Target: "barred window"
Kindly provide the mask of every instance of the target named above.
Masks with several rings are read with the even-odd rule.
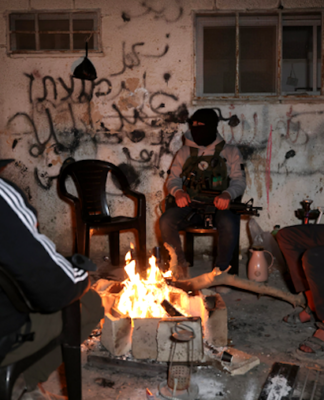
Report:
[[[98,11],[76,12],[52,12],[38,11],[40,12],[16,13],[9,13],[9,23],[10,53],[19,53],[66,52],[80,52],[84,51],[86,41],[88,41],[88,49],[94,51],[100,51],[100,37],[99,22],[100,20]]]
[[[196,47],[196,95],[205,97],[216,96],[228,97],[267,96],[318,95],[322,94],[321,81],[322,56],[321,52],[322,42],[321,23],[322,19],[321,12],[307,13],[287,13],[279,12],[268,14],[253,14],[243,13],[197,16]]]

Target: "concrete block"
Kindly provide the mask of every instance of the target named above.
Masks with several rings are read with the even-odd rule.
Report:
[[[324,1],[322,0],[306,0],[308,1],[302,0],[282,0],[281,3],[284,9],[302,8],[306,9],[313,8],[322,8],[324,5]]]
[[[277,9],[280,3],[280,0],[216,0],[216,9],[219,10],[256,10],[260,9],[264,10],[273,9]]]
[[[212,345],[218,347],[222,347],[227,345],[228,338],[227,313],[227,309],[225,303],[220,295],[218,293],[214,295],[215,297],[215,305],[211,311],[210,311],[208,320],[206,321],[205,328],[204,337],[207,342]]]
[[[104,347],[114,356],[119,356],[123,355],[127,353],[131,350],[131,343],[132,325],[131,318],[127,317],[123,318],[113,316],[111,313],[106,312],[104,320],[104,324],[102,329],[101,342]]]
[[[170,361],[171,346],[173,342],[170,338],[177,323],[180,323],[193,329],[195,336],[193,340],[193,350],[192,361],[200,361],[203,359],[204,353],[202,333],[201,319],[197,317],[186,318],[181,317],[161,319],[158,325],[157,334],[158,355],[157,360],[162,362],[166,362]],[[188,342],[177,342],[173,362],[188,362]]]
[[[148,359],[157,360],[157,329],[160,319],[161,318],[147,318],[143,319],[139,318],[134,318],[133,321],[132,347],[131,348],[133,357],[137,359]]]
[[[233,375],[244,375],[253,368],[260,364],[260,359],[256,356],[254,356],[234,348],[229,348],[225,351],[232,356],[231,362],[222,361],[222,357],[223,353],[218,353],[220,354],[214,355],[210,359],[215,367],[223,371],[225,371]]]

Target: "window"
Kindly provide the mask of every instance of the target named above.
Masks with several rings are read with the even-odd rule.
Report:
[[[99,16],[97,11],[91,12],[41,12],[23,13],[13,13],[9,14],[9,26],[10,48],[10,53],[32,53],[53,52],[80,52],[84,51],[86,41],[88,41],[88,50],[99,51]]]
[[[197,16],[196,62],[197,84],[197,96],[202,97],[220,96],[225,98],[263,96],[319,95],[321,94],[321,13],[302,14],[286,13],[281,12],[276,14],[259,14],[237,13],[233,15],[225,14],[219,14],[215,16]]]

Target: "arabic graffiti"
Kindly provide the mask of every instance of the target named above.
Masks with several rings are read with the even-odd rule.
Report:
[[[123,63],[123,68],[119,72],[111,74],[110,76],[117,76],[122,74],[126,71],[127,67],[128,69],[132,69],[135,67],[139,66],[141,64],[139,52],[135,49],[138,47],[143,46],[146,44],[144,42],[136,43],[131,46],[131,52],[127,53],[126,54],[125,49],[126,43],[124,42],[122,43]],[[141,54],[142,57],[155,58],[160,58],[167,54],[169,47],[170,46],[166,45],[162,53],[157,55]]]
[[[143,9],[143,11],[136,15],[130,13],[126,11],[122,12],[122,18],[125,23],[129,22],[133,19],[140,18],[149,14],[153,15],[154,19],[159,20],[163,20],[168,23],[173,23],[179,21],[183,15],[183,8],[181,7],[180,0],[176,0],[170,3],[166,0],[162,0],[156,1],[157,8],[153,6],[154,2],[155,1],[149,0],[140,3],[140,5]]]
[[[164,176],[164,171],[159,171],[161,158],[166,154],[171,154],[170,144],[177,131],[176,125],[185,122],[188,117],[188,110],[184,103],[180,103],[178,98],[175,94],[164,91],[155,91],[151,93],[146,87],[145,74],[143,76],[143,97],[130,109],[125,110],[120,101],[120,97],[127,98],[130,92],[128,82],[121,82],[118,91],[118,104],[116,100],[116,94],[112,93],[114,88],[111,80],[107,78],[101,78],[93,82],[77,81],[71,76],[68,81],[48,75],[41,77],[34,73],[25,73],[28,83],[28,98],[31,106],[30,112],[20,111],[16,113],[8,120],[7,127],[15,132],[17,124],[24,127],[20,137],[14,139],[11,148],[15,148],[24,136],[24,132],[31,133],[33,140],[29,141],[29,153],[32,158],[47,157],[49,150],[61,157],[63,163],[65,157],[72,157],[78,149],[90,144],[94,150],[99,146],[112,145],[120,145],[127,140],[134,144],[143,142],[143,147],[138,154],[130,154],[135,151],[131,147],[127,147],[123,144],[122,152],[128,164],[132,164],[139,168],[152,169],[159,172],[160,176]],[[52,175],[47,171],[41,171],[39,167],[35,167],[34,175],[37,182],[44,189],[50,189],[58,174]],[[106,104],[107,116],[97,116],[95,103]],[[148,96],[147,102],[143,100]],[[131,182],[139,182],[135,179]]]

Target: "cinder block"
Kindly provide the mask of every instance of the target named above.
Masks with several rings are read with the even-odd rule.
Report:
[[[148,359],[157,360],[157,329],[160,319],[161,318],[134,318],[133,321],[132,347],[132,354],[134,358],[139,359]]]
[[[131,341],[132,327],[131,318],[127,317],[122,318],[118,317],[114,317],[111,313],[106,312],[104,320],[104,324],[102,329],[101,342],[102,344],[112,355],[117,356],[125,355],[127,353],[131,350]]]
[[[217,347],[222,347],[227,345],[228,337],[228,332],[227,309],[225,303],[220,295],[218,293],[214,295],[215,297],[215,305],[211,311],[210,311],[208,320],[206,322],[204,335],[207,342]]]
[[[158,325],[157,334],[158,355],[156,360],[163,362],[170,362],[171,346],[174,341],[170,338],[177,323],[179,323],[192,329],[195,335],[193,342],[194,346],[193,347],[192,361],[201,361],[204,355],[202,333],[201,319],[197,317],[186,318],[180,317],[161,319]],[[173,359],[174,362],[188,362],[188,342],[177,342]]]

